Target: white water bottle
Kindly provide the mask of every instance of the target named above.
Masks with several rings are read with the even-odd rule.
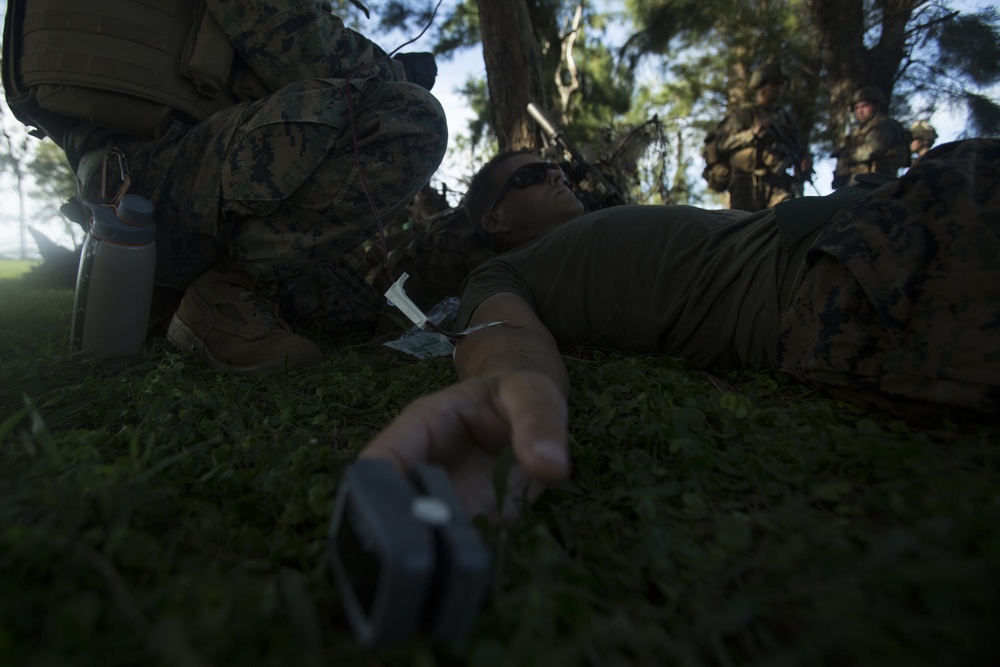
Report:
[[[92,213],[90,228],[82,248],[74,299],[71,340],[73,350],[91,354],[98,360],[116,359],[127,362],[141,352],[145,339],[151,305],[156,262],[154,207],[149,200],[138,195],[125,195],[116,209],[111,200],[89,199],[84,202]]]

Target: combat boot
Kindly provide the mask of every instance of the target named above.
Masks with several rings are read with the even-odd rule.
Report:
[[[309,368],[322,362],[322,352],[314,343],[293,333],[288,325],[277,317],[277,308],[254,291],[256,284],[250,276],[230,269],[211,269],[193,282],[186,291],[168,328],[168,337],[179,349],[196,351],[212,368],[242,372],[276,372]]]

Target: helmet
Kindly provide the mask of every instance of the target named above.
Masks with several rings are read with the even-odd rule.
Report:
[[[775,81],[784,82],[786,78],[779,63],[769,63],[761,67],[754,71],[751,77],[749,85],[751,91],[755,91],[769,81]]]
[[[910,132],[913,138],[926,140],[931,142],[933,144],[937,140],[938,136],[935,129],[927,121],[919,120],[913,123],[910,129]]]
[[[883,109],[889,105],[886,97],[882,90],[874,86],[865,86],[855,91],[851,99],[851,105],[855,104],[861,101],[867,101],[877,105]]]

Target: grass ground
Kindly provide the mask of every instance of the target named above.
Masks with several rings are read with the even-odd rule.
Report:
[[[28,272],[30,268],[38,263],[31,260],[26,260],[6,259],[0,258],[0,279],[8,279],[19,278],[24,274]]]
[[[1000,428],[945,422],[927,429],[859,410],[773,374],[709,375],[679,360],[593,352],[567,356],[575,391],[570,405],[575,471],[571,482],[551,491],[511,529],[480,526],[495,555],[491,597],[467,644],[435,648],[419,638],[401,647],[366,652],[351,639],[325,561],[327,529],[340,470],[408,400],[453,380],[449,360],[417,362],[368,341],[325,341],[329,361],[309,372],[277,376],[237,376],[213,372],[156,339],[140,362],[124,373],[107,377],[67,351],[71,292],[26,286],[10,263],[0,262],[0,664],[5,665],[753,665],[994,665],[1000,620]]]

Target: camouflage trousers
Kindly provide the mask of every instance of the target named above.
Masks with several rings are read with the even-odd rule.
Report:
[[[260,281],[280,307],[282,318],[323,322],[325,330],[338,332],[374,327],[382,302],[348,253],[377,231],[375,210],[386,223],[401,212],[439,166],[447,144],[446,120],[439,102],[426,90],[412,83],[371,80],[311,79],[293,83],[265,98],[226,109],[193,126],[175,124],[162,139],[126,148],[131,166],[131,192],[149,197],[156,206],[158,263],[157,284],[183,289],[209,268],[218,265],[235,266]]]
[[[874,191],[870,197],[850,203],[832,221],[808,253],[805,274],[782,320],[777,357],[780,367],[837,395],[911,418],[996,414],[1000,404],[1000,140],[976,139],[937,146],[901,178]]]

